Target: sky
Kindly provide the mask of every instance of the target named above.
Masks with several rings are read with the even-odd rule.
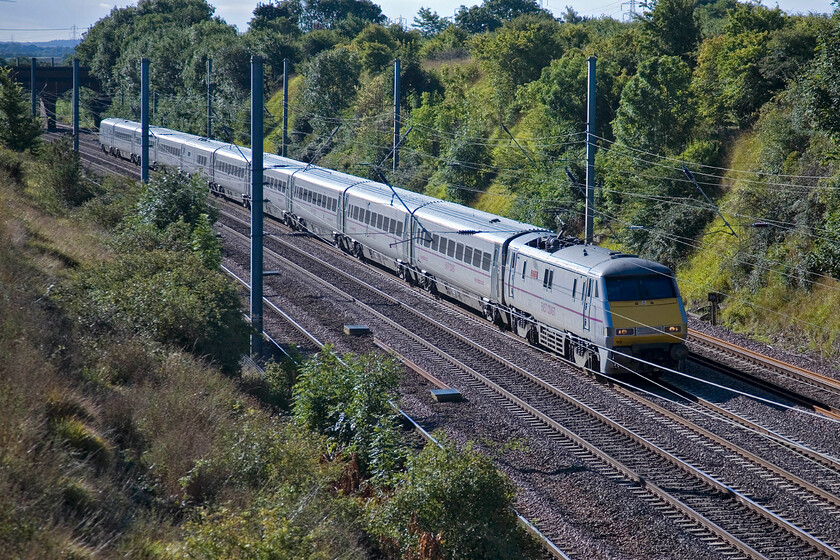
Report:
[[[95,0],[0,0],[0,41],[47,41],[55,39],[80,38],[86,29],[109,14],[114,7],[123,7],[137,3],[118,0],[105,1]],[[391,20],[403,22],[410,26],[420,7],[428,7],[443,17],[451,17],[462,3],[469,6],[479,4],[480,0],[374,0]],[[538,0],[543,6],[558,15],[564,14],[566,5],[572,6],[580,15],[595,16],[607,15],[619,19],[626,18],[633,3],[638,7],[639,0]],[[208,0],[216,9],[215,15],[219,16],[229,24],[236,26],[240,32],[245,32],[254,8],[260,0]],[[787,13],[832,13],[831,0],[762,0],[764,5],[770,7],[778,6]]]

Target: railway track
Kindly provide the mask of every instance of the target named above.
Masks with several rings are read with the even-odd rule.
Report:
[[[721,371],[734,378],[742,380],[795,402],[800,405],[836,419],[840,419],[840,380],[807,370],[692,329],[689,332],[687,341],[692,352],[690,359],[699,364]]]
[[[297,253],[293,261],[267,250],[272,258],[283,258],[282,267],[307,275],[310,281],[324,284],[325,289],[332,290],[341,298],[351,300],[387,325],[390,333],[398,333],[401,340],[388,342],[409,355],[418,348],[425,349],[418,359],[434,362],[456,378],[465,374],[484,391],[491,391],[499,402],[516,413],[538,423],[591,457],[641,487],[655,499],[678,511],[748,558],[784,557],[792,551],[799,557],[840,557],[840,553],[830,544],[785,519],[785,512],[773,512],[739,489],[720,480],[724,475],[706,472],[711,466],[697,467],[653,440],[652,436],[638,433],[626,427],[626,421],[618,421],[513,363],[417,311],[409,310],[404,303],[367,284],[363,284],[344,272],[322,262],[299,267],[299,262],[313,260],[312,255]],[[650,416],[652,408],[640,402],[634,414]],[[712,438],[703,444],[712,450],[721,449],[721,443]],[[354,293],[344,292],[352,284]],[[780,468],[772,475],[780,478]],[[806,499],[822,499],[813,494]],[[783,556],[773,551],[787,550]],[[833,502],[826,499],[826,508]]]
[[[274,315],[275,321],[270,321],[269,325],[276,326],[278,322],[284,323],[292,330],[306,343],[314,345],[317,349],[322,349],[325,345],[316,335],[310,332],[297,321],[278,307],[268,298],[263,298],[270,314]],[[516,512],[519,523],[541,544],[551,558],[562,560],[569,560],[568,556],[533,524],[520,514]],[[395,406],[396,412],[419,433],[426,443],[439,444],[423,427],[406,412]],[[444,385],[429,373],[422,370],[389,347],[377,341],[378,345],[385,351],[396,355],[406,364],[432,383],[440,386]],[[243,288],[250,289],[250,283],[226,267],[223,267],[225,272],[240,284]],[[277,347],[282,349],[281,345],[270,337],[271,342]],[[287,344],[292,341],[285,339]]]
[[[829,539],[821,539],[819,527],[811,529],[818,537],[809,537],[807,526],[796,514],[788,515],[792,520],[784,520],[784,512],[775,515],[750,496],[750,490],[744,491],[735,484],[727,484],[724,476],[707,473],[674,454],[672,459],[666,459],[668,451],[653,441],[655,437],[646,437],[624,427],[624,420],[611,422],[608,414],[586,411],[580,407],[576,413],[561,407],[547,388],[531,389],[526,399],[515,395],[520,389],[517,382],[511,379],[494,378],[484,370],[499,369],[500,361],[476,349],[477,354],[464,357],[463,342],[454,348],[446,346],[457,339],[457,333],[444,331],[440,335],[426,337],[444,354],[428,349],[429,355],[419,357],[447,370],[454,379],[462,379],[465,373],[471,376],[473,386],[487,393],[491,392],[511,410],[551,433],[550,437],[563,440],[563,445],[599,464],[601,468],[625,479],[647,493],[651,501],[680,511],[679,516],[683,523],[695,524],[701,530],[712,534],[734,554],[745,557],[839,557]],[[836,516],[837,480],[813,484],[814,474],[788,476],[771,470],[756,476],[770,478],[777,487],[793,485],[800,501],[816,500],[822,508]],[[597,421],[620,435],[620,442],[612,453],[605,454],[601,447],[608,447],[607,443],[593,445],[587,440],[596,438],[590,434],[585,440],[579,434],[557,431],[551,422],[559,424],[555,418],[581,417],[581,426],[575,429],[581,432],[598,431],[588,425],[585,417],[595,418],[599,414],[605,418]],[[837,462],[826,455],[811,451],[805,446],[772,433],[777,444],[821,467],[817,477],[837,472]],[[737,457],[736,461],[749,461],[744,468],[753,469],[761,462],[748,457],[752,450],[746,453],[723,438],[722,442],[704,443],[707,449]],[[407,306],[392,299],[373,300],[366,311],[375,315],[381,311],[398,309],[401,314]],[[752,432],[769,432],[765,428],[722,410],[715,413],[722,418],[728,415],[728,422],[749,425]],[[325,289],[338,293],[335,286],[353,282],[347,276],[329,284],[329,274],[322,273],[330,287]],[[740,530],[727,531],[727,516],[734,515],[744,527]],[[648,403],[642,416],[653,414],[666,415]],[[410,336],[414,329],[407,329],[406,340],[412,340],[408,346],[421,344]],[[345,293],[345,298],[369,301],[370,294],[362,298]],[[712,438],[693,429],[691,438],[704,437]],[[690,429],[682,422],[679,428],[672,428],[675,433]],[[137,168],[129,164],[122,167],[138,175]],[[705,508],[711,508],[704,516],[694,516]],[[716,514],[713,506],[726,503],[726,508],[720,507]],[[83,155],[93,158],[93,153],[85,149]],[[631,400],[637,397],[628,393],[622,397]],[[567,406],[576,398],[572,396],[563,406]],[[826,488],[824,496],[819,496],[821,487]],[[668,472],[678,473],[673,478],[669,479]],[[805,525],[807,530],[801,531],[797,525]],[[668,488],[673,492],[664,492],[661,488]],[[708,418],[708,412],[698,415]],[[707,501],[701,504],[700,495]],[[646,457],[639,464],[638,457]],[[531,379],[530,384],[540,386]],[[535,406],[530,402],[540,403],[539,407]],[[830,388],[820,389],[831,393]],[[415,315],[413,321],[421,320]],[[399,320],[388,318],[398,324]],[[277,240],[269,239],[272,245]],[[811,383],[806,380],[797,383]],[[628,442],[633,441],[634,448]]]

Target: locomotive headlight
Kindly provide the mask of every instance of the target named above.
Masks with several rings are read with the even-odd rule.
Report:
[[[679,333],[683,330],[681,326],[668,326],[664,328],[667,333]]]
[[[615,335],[618,336],[629,336],[634,334],[636,329],[632,328],[619,328],[615,330]]]

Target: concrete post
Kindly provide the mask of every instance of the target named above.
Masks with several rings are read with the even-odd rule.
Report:
[[[285,157],[287,156],[288,137],[288,90],[289,68],[289,60],[284,58],[283,65],[283,115],[282,142],[281,155]]]
[[[588,58],[587,116],[587,135],[586,156],[587,160],[586,175],[586,201],[585,224],[585,243],[593,243],[594,197],[594,167],[596,144],[595,146],[596,92],[596,65],[597,57],[593,55]]]
[[[77,153],[79,150],[79,63],[78,58],[73,58],[73,101],[72,105],[73,121],[73,148]]]
[[[400,65],[401,67],[400,59],[395,59],[394,66],[394,123],[393,146],[393,170],[396,171],[399,164],[399,155],[400,127]]]
[[[141,181],[148,184],[149,178],[149,59],[143,57],[141,60],[141,127],[142,131],[141,142]]]
[[[258,359],[262,353],[263,308],[263,167],[263,59],[258,56],[251,56],[251,143],[252,160],[251,189],[251,296],[250,300],[251,322],[256,333],[251,336],[251,354]]]

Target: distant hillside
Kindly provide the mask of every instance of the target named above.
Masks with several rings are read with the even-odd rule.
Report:
[[[80,40],[55,40],[47,42],[0,42],[0,58],[10,59],[16,57],[53,57],[60,58],[73,53]]]

